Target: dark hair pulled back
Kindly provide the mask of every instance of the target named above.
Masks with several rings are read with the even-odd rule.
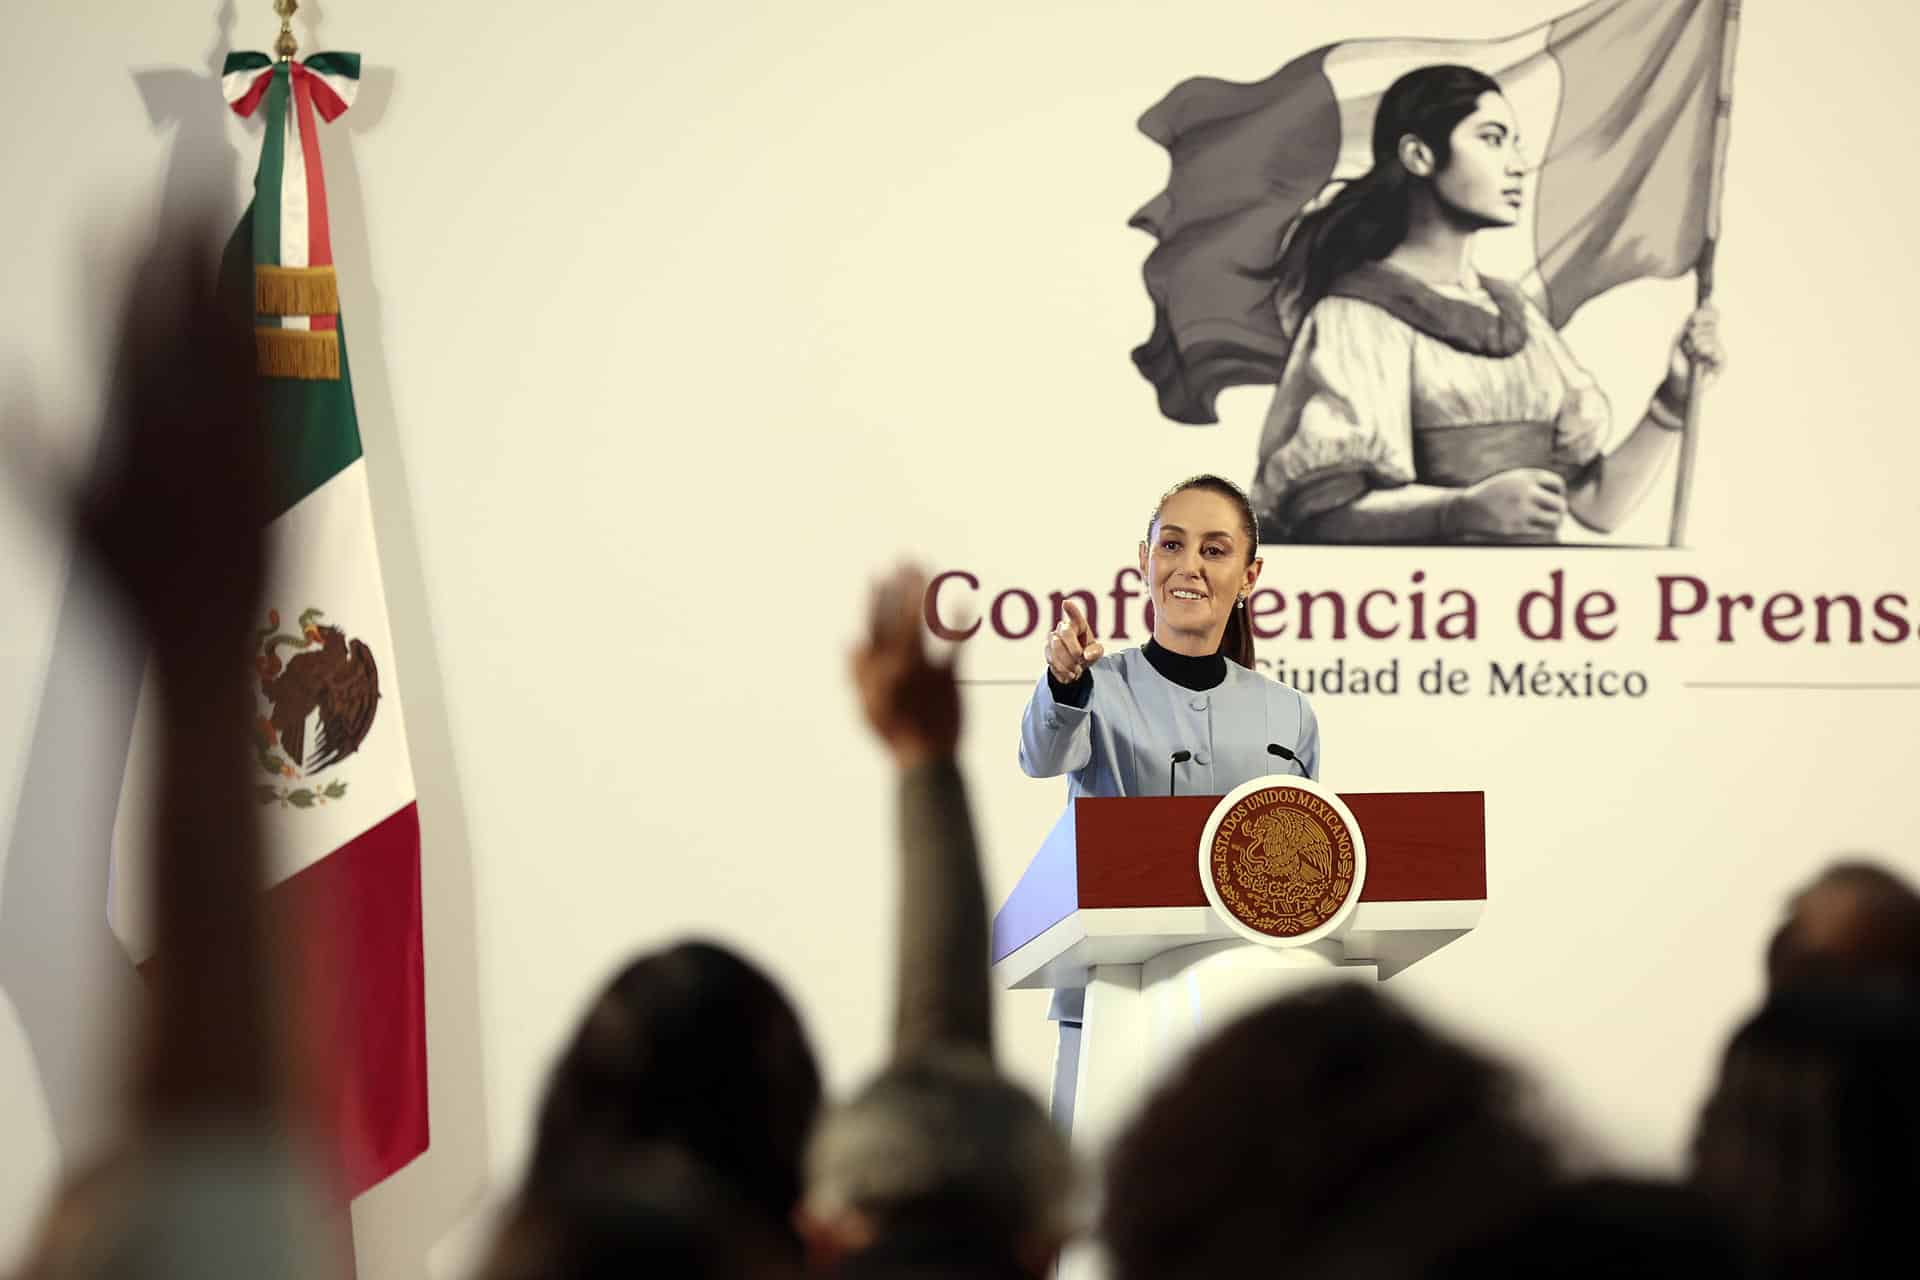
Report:
[[[525,1196],[536,1198],[637,1151],[666,1146],[693,1157],[747,1206],[783,1232],[800,1193],[803,1148],[820,1102],[821,1086],[816,1061],[797,1014],[779,987],[757,967],[722,945],[690,941],[636,958],[613,977],[587,1013],[549,1078],[538,1120]]]
[[[1404,241],[1408,233],[1413,183],[1420,182],[1401,162],[1398,145],[1410,133],[1432,149],[1437,167],[1444,168],[1451,158],[1450,136],[1457,125],[1475,110],[1482,95],[1502,92],[1494,78],[1465,65],[1439,64],[1411,70],[1394,81],[1382,96],[1374,121],[1371,140],[1373,165],[1367,173],[1343,186],[1323,207],[1301,215],[1285,239],[1271,274],[1278,281],[1284,321],[1291,331],[1342,275],[1362,264],[1383,259]]]
[[[1249,565],[1257,554],[1260,540],[1258,522],[1247,494],[1233,482],[1214,474],[1201,474],[1184,479],[1164,493],[1157,503],[1147,529],[1147,539],[1151,544],[1165,504],[1179,494],[1191,490],[1200,490],[1216,494],[1229,500],[1237,508],[1242,533],[1247,545],[1244,563]],[[1249,609],[1237,607],[1231,611],[1219,652],[1225,657],[1248,669],[1255,667],[1254,641]]]

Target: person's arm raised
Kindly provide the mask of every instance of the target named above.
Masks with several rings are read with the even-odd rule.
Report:
[[[1019,756],[1021,767],[1029,777],[1051,777],[1083,768],[1091,758],[1091,731],[1087,710],[1093,694],[1093,667],[1105,651],[1076,602],[1065,601],[1066,616],[1049,633],[1044,645],[1045,671],[1023,712]]]
[[[1599,532],[1612,532],[1634,511],[1663,467],[1670,461],[1684,430],[1690,379],[1698,378],[1702,389],[1714,380],[1726,364],[1726,353],[1720,341],[1716,310],[1710,305],[1695,309],[1672,346],[1669,369],[1639,422],[1611,452],[1598,459],[1569,496],[1570,511],[1584,525]]]
[[[245,726],[253,712],[246,642],[268,569],[265,529],[270,513],[267,428],[260,397],[249,317],[216,292],[215,262],[193,247],[209,238],[205,228],[176,228],[145,263],[130,298],[122,329],[116,407],[104,456],[112,459],[104,479],[74,499],[74,522],[82,545],[113,589],[150,652],[162,710],[160,802],[151,843],[155,958],[149,1037],[136,1078],[143,1119],[162,1126],[179,1116],[217,1113],[266,1119],[280,1099],[279,1057],[262,904],[263,850],[257,808],[247,785]]]
[[[865,639],[853,654],[853,675],[866,718],[896,763],[899,866],[894,1055],[898,1062],[935,1050],[969,1050],[992,1054],[986,901],[964,784],[954,759],[961,727],[959,692],[951,664],[934,660],[926,650],[919,617],[924,584],[918,572],[902,568],[875,589]]]
[[[264,849],[245,745],[254,700],[247,643],[268,571],[267,523],[271,512],[267,422],[255,369],[252,298],[216,292],[212,226],[175,224],[161,228],[158,244],[127,287],[109,418],[93,483],[59,483],[48,457],[32,457],[30,423],[7,422],[14,467],[51,520],[64,526],[129,619],[158,695],[159,767],[148,840],[153,957],[141,1036],[128,1074],[129,1130],[92,1172],[60,1193],[25,1272],[330,1277],[344,1274],[345,1206],[330,1202],[288,1123],[284,1029],[298,1014],[291,985],[278,980],[263,890]]]

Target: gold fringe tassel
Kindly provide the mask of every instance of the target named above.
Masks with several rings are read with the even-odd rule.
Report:
[[[298,268],[268,265],[255,265],[256,308],[256,314],[276,316],[337,315],[339,310],[336,274],[332,266]]]
[[[340,380],[340,354],[337,330],[305,330],[265,327],[257,327],[255,331],[258,372],[263,376],[307,380]]]

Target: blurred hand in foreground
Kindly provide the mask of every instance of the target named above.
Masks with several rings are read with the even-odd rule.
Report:
[[[911,566],[899,567],[875,585],[869,605],[867,635],[852,653],[852,674],[866,718],[900,767],[907,768],[932,760],[952,758],[956,750],[961,727],[960,699],[952,661],[938,662],[928,652],[921,617],[926,583],[923,575]]]
[[[254,703],[246,650],[269,567],[265,527],[272,512],[267,432],[246,299],[223,298],[217,285],[210,223],[166,227],[127,285],[108,416],[91,482],[61,484],[29,444],[36,424],[14,420],[5,434],[17,480],[69,535],[126,611],[159,684],[157,773],[144,823],[155,953],[146,964],[145,1028],[129,1077],[130,1129],[94,1177],[78,1180],[58,1197],[27,1274],[332,1277],[342,1274],[341,1227],[287,1129],[284,1020],[300,1017],[295,985],[279,979],[281,936],[270,939],[262,886],[264,844],[249,782],[246,733]]]
[[[12,411],[5,434],[13,478],[27,499],[68,531],[117,597],[158,663],[157,675],[172,682],[238,659],[263,586],[267,558],[262,532],[270,514],[266,435],[249,321],[239,304],[219,296],[210,226],[195,222],[168,230],[130,275],[121,315],[110,405],[91,480],[66,480],[33,441],[44,437],[39,425]]]
[[[167,227],[127,278],[107,416],[91,480],[61,482],[45,457],[32,456],[37,423],[8,422],[12,471],[51,520],[64,523],[80,555],[91,562],[151,655],[159,690],[159,770],[145,844],[151,853],[149,904],[157,952],[150,968],[149,1039],[134,1077],[143,1121],[164,1126],[172,1116],[230,1110],[257,1113],[275,1096],[270,1010],[279,1001],[268,983],[259,901],[263,855],[255,805],[248,788],[245,733],[253,708],[246,649],[267,571],[266,523],[270,514],[268,444],[246,301],[220,296],[209,221]]]

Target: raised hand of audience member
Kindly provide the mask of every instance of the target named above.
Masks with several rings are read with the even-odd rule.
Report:
[[[865,637],[852,656],[853,677],[867,721],[903,769],[929,760],[951,758],[956,748],[961,728],[960,698],[951,661],[936,661],[927,650],[920,612],[926,584],[918,570],[903,565],[874,586]]]

